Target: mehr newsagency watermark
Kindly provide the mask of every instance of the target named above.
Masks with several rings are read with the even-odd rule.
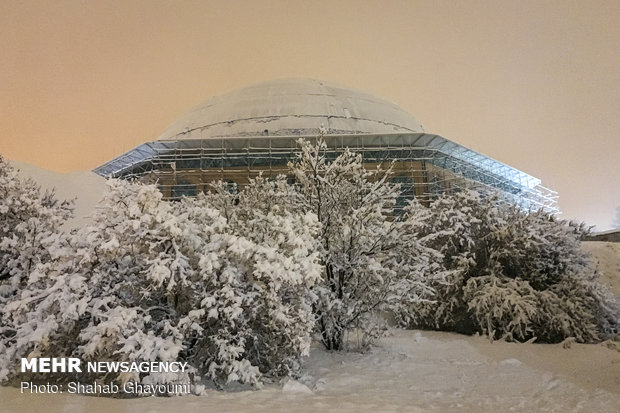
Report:
[[[184,373],[188,368],[188,362],[161,362],[157,361],[143,362],[131,362],[97,361],[83,363],[79,358],[51,358],[44,357],[40,358],[21,359],[21,373],[48,373],[52,374],[65,373],[80,373],[84,372],[104,374],[109,373],[140,373],[144,374],[161,373]],[[20,385],[21,393],[35,394],[40,393],[61,393],[95,395],[111,395],[123,393],[133,395],[182,394],[187,394],[191,392],[191,386],[187,384],[177,384],[173,383],[161,384],[145,384],[135,381],[128,381],[122,384],[93,382],[87,383],[72,381],[63,384],[35,383],[28,381],[22,381]]]

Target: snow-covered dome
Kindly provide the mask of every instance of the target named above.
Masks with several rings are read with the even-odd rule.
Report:
[[[316,80],[306,79],[282,79],[252,85],[212,98],[183,115],[170,125],[158,139],[163,140],[171,140],[239,136],[317,135],[321,126],[329,133],[345,134],[408,133],[425,132],[418,120],[396,105],[363,92]]]

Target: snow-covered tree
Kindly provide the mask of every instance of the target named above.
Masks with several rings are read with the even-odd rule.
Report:
[[[319,235],[321,258],[325,269],[321,282],[314,289],[318,299],[315,305],[318,329],[322,343],[328,349],[343,349],[346,333],[355,329],[362,332],[367,340],[378,335],[385,326],[383,314],[402,311],[402,307],[418,299],[428,291],[418,270],[422,251],[416,240],[407,233],[407,225],[395,216],[394,209],[400,193],[400,186],[390,184],[391,166],[385,170],[380,169],[369,171],[364,167],[361,156],[346,149],[337,157],[330,159],[324,141],[320,137],[315,144],[303,140],[299,141],[301,152],[298,161],[289,163],[289,172],[295,179],[295,187],[299,195],[293,199],[295,208],[316,214],[321,225],[321,231]]]
[[[580,240],[588,228],[583,225],[558,220],[553,216],[541,211],[527,213],[514,206],[501,202],[496,195],[483,196],[473,191],[464,191],[451,196],[444,196],[433,202],[428,209],[415,204],[409,207],[408,213],[418,216],[416,230],[423,244],[438,251],[442,257],[441,263],[448,276],[434,285],[438,293],[436,302],[416,304],[413,309],[419,316],[418,322],[424,326],[470,333],[479,332],[495,338],[501,337],[520,341],[534,338],[546,342],[558,342],[570,336],[581,342],[591,342],[609,335],[617,334],[619,317],[618,306],[613,297],[600,283],[588,257],[580,248]]]

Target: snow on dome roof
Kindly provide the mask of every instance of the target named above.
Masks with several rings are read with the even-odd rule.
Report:
[[[425,132],[418,120],[396,105],[366,93],[321,81],[308,79],[281,79],[256,84],[229,92],[223,95],[212,98],[181,116],[164,131],[158,140],[171,140],[239,136],[317,135],[321,126],[329,133],[340,134],[414,133]]]

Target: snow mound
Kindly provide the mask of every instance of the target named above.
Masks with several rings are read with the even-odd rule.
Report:
[[[14,161],[9,161],[11,165],[19,169],[21,175],[25,178],[31,178],[40,185],[44,190],[49,189],[54,189],[57,198],[61,200],[65,200],[75,199],[75,204],[74,217],[65,224],[66,229],[76,228],[84,225],[90,221],[89,217],[96,207],[103,195],[106,189],[105,179],[104,178],[89,171],[84,171],[68,173],[59,173],[43,169],[36,166]]]
[[[509,358],[509,359],[502,360],[499,364],[503,366],[518,366],[522,365],[521,361],[520,361],[517,359],[513,358]]]
[[[284,393],[292,393],[313,394],[312,390],[305,385],[295,380],[289,379],[284,385],[282,389],[283,394]]]
[[[591,254],[599,270],[602,274],[602,280],[612,291],[615,295],[620,296],[620,243],[596,241],[588,241],[582,243],[582,249]]]

